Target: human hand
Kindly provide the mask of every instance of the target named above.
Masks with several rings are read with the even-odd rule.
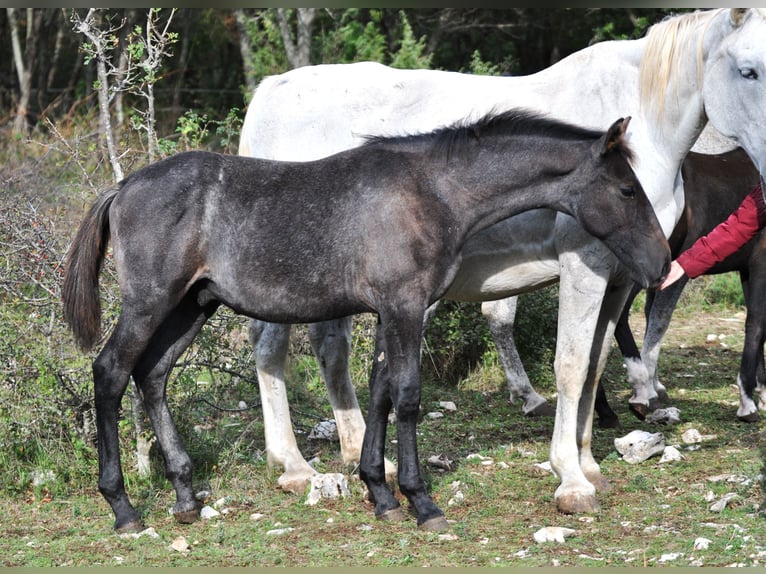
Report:
[[[671,263],[670,270],[665,278],[657,288],[659,290],[663,290],[677,281],[686,273],[679,263],[675,259]]]

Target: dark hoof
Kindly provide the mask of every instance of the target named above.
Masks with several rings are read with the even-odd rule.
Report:
[[[556,410],[552,407],[546,402],[542,403],[524,414],[529,417],[555,417]]]
[[[183,524],[190,524],[195,523],[199,516],[199,508],[192,509],[194,510],[174,512],[173,516],[178,523]]]
[[[664,404],[669,402],[669,396],[666,390],[662,389],[657,391],[658,399],[660,402]]]
[[[127,523],[119,526],[116,523],[114,528],[115,532],[119,534],[136,533],[140,532],[145,529],[140,521],[131,521]]]
[[[393,522],[400,522],[404,521],[408,518],[405,513],[401,507],[395,507],[397,508],[390,509],[380,514],[377,514],[377,518],[384,521]]]
[[[748,423],[755,423],[759,422],[760,418],[759,414],[757,411],[743,416],[738,416],[738,419],[743,422]]]
[[[629,406],[630,411],[636,416],[639,420],[644,421],[649,412],[650,412],[647,405],[640,404],[636,403],[630,403]]]
[[[449,524],[444,516],[438,516],[427,520],[421,524],[418,525],[419,529],[423,530],[436,531],[441,531],[449,529]]]
[[[662,407],[662,401],[659,396],[649,400],[649,412],[657,410]],[[665,402],[667,402],[667,394],[665,394]]]

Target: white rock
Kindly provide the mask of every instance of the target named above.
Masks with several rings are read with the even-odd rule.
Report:
[[[328,473],[324,474],[316,474],[311,477],[311,488],[305,503],[307,505],[316,505],[321,498],[335,499],[341,496],[346,497],[350,494],[347,477],[340,473]]]
[[[681,553],[670,553],[666,554],[662,554],[658,562],[662,563],[675,560],[679,558],[684,555]]]
[[[457,505],[463,502],[464,500],[464,495],[461,491],[457,491],[448,501],[448,506],[452,506]]]
[[[265,516],[263,513],[254,513],[250,515],[250,519],[254,521],[257,521],[261,519]]]
[[[555,476],[556,474],[552,468],[551,462],[550,461],[546,461],[542,463],[535,463],[533,466],[541,469],[554,475]]]
[[[471,453],[466,456],[467,461],[468,460],[477,460],[481,461],[488,460],[492,460],[488,457],[486,457],[477,453]]]
[[[712,541],[709,539],[702,537],[697,537],[694,542],[694,550],[708,550],[709,545]]]
[[[575,534],[576,530],[563,527],[544,527],[533,534],[534,540],[538,543],[553,542],[564,543],[564,539]]]
[[[338,440],[337,427],[334,419],[330,419],[321,421],[314,426],[307,437],[308,439],[321,440],[336,441]]]
[[[451,470],[453,462],[447,456],[442,454],[443,455],[433,455],[428,458],[428,463],[439,468],[447,470]]]
[[[201,519],[211,519],[220,516],[220,512],[219,512],[212,507],[206,505],[201,509],[200,514]]]
[[[226,499],[227,498],[223,497],[217,500],[213,503],[213,507],[217,509],[223,507],[226,503]]]
[[[440,408],[452,412],[456,412],[457,408],[454,402],[450,401],[440,401],[439,404]]]
[[[190,546],[185,537],[181,536],[173,541],[170,545],[170,549],[183,553],[188,553]]]
[[[437,411],[433,411],[435,412],[430,412],[425,415],[429,418],[434,420],[439,419],[444,417],[444,413]]]
[[[618,452],[623,455],[623,459],[630,464],[636,464],[642,462],[655,455],[663,452],[665,448],[664,438],[662,433],[649,433],[645,431],[635,430],[622,437],[614,438],[614,445]]]
[[[37,469],[32,472],[32,486],[41,486],[48,483],[54,482],[56,479],[55,473],[51,470],[43,470]]]
[[[294,531],[294,528],[290,527],[285,527],[287,528],[283,528],[273,529],[266,532],[267,535],[283,535],[288,533]]]
[[[679,461],[684,458],[678,449],[672,446],[667,446],[664,450],[662,456],[659,461],[659,463],[663,463]]]
[[[702,442],[702,437],[698,430],[692,428],[684,432],[681,437],[683,442],[686,444],[696,444]]]
[[[680,423],[680,410],[675,407],[669,407],[667,408],[661,408],[654,411],[645,419],[650,423],[670,425]]]
[[[731,500],[737,497],[737,494],[733,492],[729,492],[720,499],[710,506],[710,511],[715,512],[721,512],[728,504]]]
[[[452,541],[457,540],[460,538],[458,536],[452,533],[447,533],[445,534],[439,534],[437,538],[441,541]]]
[[[120,534],[120,538],[132,538],[136,539],[145,536],[152,538],[157,538],[160,536],[153,527],[148,527],[150,528],[145,529],[140,532],[136,533],[135,532],[131,533],[126,533]]]

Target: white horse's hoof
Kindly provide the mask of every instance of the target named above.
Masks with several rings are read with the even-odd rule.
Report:
[[[304,495],[311,482],[312,477],[317,474],[315,471],[309,473],[299,472],[288,473],[286,472],[280,476],[277,482],[280,488],[284,491],[299,495]]]

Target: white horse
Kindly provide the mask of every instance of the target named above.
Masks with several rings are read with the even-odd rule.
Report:
[[[438,71],[396,70],[374,63],[304,67],[262,81],[248,109],[240,142],[240,154],[283,160],[309,160],[359,145],[365,136],[421,132],[452,123],[470,112],[477,118],[492,110],[520,106],[588,127],[604,130],[614,117],[632,115],[629,138],[638,158],[636,171],[667,236],[678,220],[684,203],[679,167],[707,122],[745,148],[762,175],[766,166],[766,13],[763,9],[720,9],[673,17],[653,26],[644,39],[598,43],[571,55],[543,71],[524,77],[490,77]],[[493,315],[492,302],[560,281],[558,332],[554,367],[559,394],[549,459],[561,482],[554,494],[558,508],[565,513],[597,510],[596,490],[609,487],[590,451],[595,387],[603,370],[615,324],[630,289],[629,276],[603,244],[587,234],[572,218],[545,209],[513,217],[475,236],[465,247],[463,265],[446,297],[483,303],[483,312]],[[283,373],[290,327],[257,322],[251,328],[264,413],[268,459],[286,470],[278,481],[283,488],[302,492],[314,471],[299,453],[291,427]],[[351,331],[351,318],[310,326],[310,336],[334,410],[345,462],[358,461],[365,426],[346,367]]]

